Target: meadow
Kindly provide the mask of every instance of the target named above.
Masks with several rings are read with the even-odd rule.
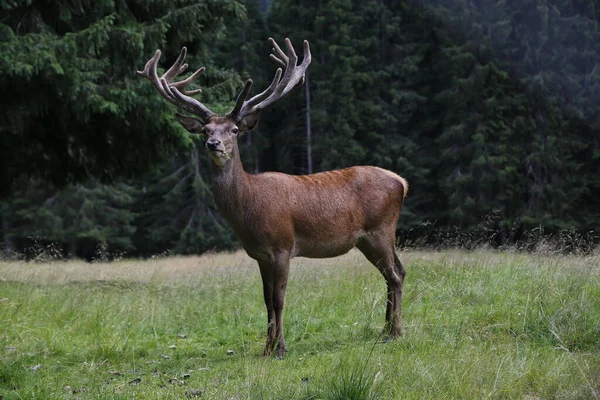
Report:
[[[600,254],[569,256],[555,254],[481,250],[473,251],[398,251],[407,271],[403,305],[405,334],[391,343],[382,342],[385,306],[385,281],[358,251],[339,258],[322,260],[293,259],[285,312],[286,339],[289,350],[284,360],[261,357],[267,324],[258,266],[242,252],[194,257],[162,257],[146,260],[87,263],[79,261],[0,261],[0,399],[390,399],[600,399]]]

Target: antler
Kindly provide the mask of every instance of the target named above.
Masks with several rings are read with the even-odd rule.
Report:
[[[282,97],[295,87],[303,84],[305,79],[305,73],[311,61],[311,55],[308,41],[304,39],[304,58],[302,62],[298,67],[297,63],[298,59],[290,40],[286,37],[287,56],[277,44],[274,39],[269,38],[269,42],[273,46],[270,58],[282,67],[277,69],[272,83],[262,92],[247,100],[246,99],[249,93],[253,83],[251,79],[247,80],[244,87],[238,96],[234,107],[228,115],[239,121],[249,114],[262,110]]]
[[[205,121],[215,114],[197,100],[189,96],[201,93],[201,89],[188,91],[183,89],[188,85],[196,80],[205,69],[204,67],[200,68],[189,77],[179,82],[172,82],[173,79],[182,73],[188,68],[188,64],[183,62],[188,51],[184,46],[175,62],[160,78],[157,73],[157,64],[161,56],[161,51],[157,50],[155,54],[146,64],[143,71],[136,71],[139,75],[149,79],[160,93],[164,97],[173,104],[189,112],[198,116]]]

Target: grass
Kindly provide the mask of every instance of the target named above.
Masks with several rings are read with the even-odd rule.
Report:
[[[379,274],[357,251],[336,259],[293,261],[286,306],[286,338],[289,351],[284,361],[260,357],[267,327],[258,266],[242,253],[107,263],[57,262],[36,263],[0,262],[0,399],[173,399],[192,398],[227,399],[421,399],[425,398],[592,399],[600,398],[600,255],[584,257],[483,251],[405,252],[399,255],[407,269],[404,304],[405,336],[391,343],[380,343],[385,307],[384,281]]]

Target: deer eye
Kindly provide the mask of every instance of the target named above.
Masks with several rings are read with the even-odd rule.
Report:
[[[232,133],[236,135],[239,133],[239,129],[236,127],[232,129]]]

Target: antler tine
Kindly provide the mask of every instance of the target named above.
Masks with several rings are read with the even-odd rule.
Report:
[[[152,58],[146,63],[144,68],[143,71],[136,71],[138,75],[145,77],[150,79],[150,71],[153,67],[153,65],[155,70],[156,63],[160,58],[161,54],[161,50],[157,50]]]
[[[186,70],[188,65],[183,63],[184,60],[187,54],[187,49],[184,45],[181,50],[179,55],[174,64],[165,72],[161,78],[163,78],[170,83],[172,79],[182,73]]]
[[[235,106],[229,114],[232,115],[237,115],[240,111],[242,108],[249,93],[253,83],[252,79],[248,79],[245,84],[244,87],[238,96],[236,100]]]
[[[215,114],[200,102],[190,96],[200,93],[201,89],[186,91],[185,87],[196,80],[205,69],[203,66],[187,78],[178,82],[172,82],[173,79],[188,69],[188,64],[184,62],[187,52],[187,48],[183,47],[178,57],[173,65],[159,78],[157,71],[157,65],[161,55],[160,49],[155,54],[146,64],[143,71],[137,71],[138,74],[151,80],[155,87],[163,97],[173,104],[193,114],[197,115],[205,121]]]
[[[202,89],[199,88],[194,90],[188,91],[183,90],[184,87],[198,79],[201,73],[205,71],[206,67],[202,67],[196,71],[189,77],[182,81],[173,83],[172,82],[171,86],[177,88],[183,93],[190,96],[196,94],[201,93]],[[183,65],[187,68],[187,64]]]
[[[288,62],[288,58],[285,54],[281,49],[273,38],[269,38],[269,43],[273,46],[272,51],[276,54],[271,54],[270,57],[271,59],[280,65],[285,69],[287,66]]]
[[[272,54],[270,56],[271,60],[272,60],[278,64],[284,69],[285,69],[287,65],[287,61],[284,62],[283,60],[279,58]]]
[[[290,40],[286,37],[285,41],[287,48],[288,52],[287,59],[287,66],[283,76],[281,80],[282,83],[285,82],[285,85],[281,85],[277,88],[276,92],[282,93],[286,88],[296,70],[298,58],[292,45]],[[277,45],[277,49],[281,50]]]
[[[273,38],[269,38],[273,53],[269,57],[282,67],[277,69],[274,79],[269,86],[265,90],[246,101],[247,93],[248,89],[246,85],[236,100],[236,104],[233,109],[229,114],[235,117],[239,121],[249,114],[263,109],[288,93],[291,89],[304,83],[306,70],[310,64],[311,60],[310,48],[308,42],[304,40],[304,58],[301,64],[297,66],[298,57],[289,39],[285,39],[287,53],[286,55]]]
[[[171,85],[168,87],[173,96],[185,106],[179,106],[187,110],[191,113],[197,115],[205,121],[216,114],[210,110],[203,104],[197,100],[181,92],[178,88]]]
[[[312,60],[312,58],[310,50],[310,46],[308,40],[304,40],[303,43],[303,61],[301,65],[307,68],[310,64]]]
[[[304,40],[303,45],[303,60],[300,67],[304,70],[304,73],[302,77],[301,82],[299,82],[299,85],[303,84],[305,80],[305,77],[306,71],[312,60],[312,56],[311,55],[309,42],[306,40]]]
[[[161,94],[169,101],[174,104],[176,104],[173,98],[170,97],[168,93],[164,91],[157,73],[157,63],[161,56],[161,51],[157,50],[155,54],[146,64],[143,71],[137,71],[137,74],[146,78],[150,80]]]
[[[259,102],[263,100],[273,93],[273,92],[279,83],[283,72],[281,68],[278,68],[274,77],[270,85],[261,93],[254,96],[249,100],[248,100],[247,104],[254,104]]]
[[[177,101],[177,97],[173,91],[169,84],[164,78],[160,78],[160,89],[161,93],[165,92],[165,97],[174,104],[179,107],[190,113],[194,114],[195,110],[189,104],[185,102],[181,102]]]

